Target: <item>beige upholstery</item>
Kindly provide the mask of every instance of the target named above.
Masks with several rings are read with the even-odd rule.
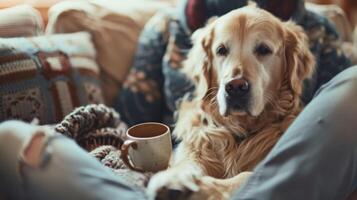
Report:
[[[97,50],[97,59],[99,64],[102,69],[102,77],[104,92],[109,106],[113,102],[113,98],[117,95],[120,85],[124,80],[131,65],[136,48],[137,41],[141,30],[148,19],[158,10],[168,7],[169,3],[159,1],[137,0],[124,1],[118,0],[93,0],[89,1],[71,1],[58,3],[49,10],[49,20],[46,32],[47,34],[71,32],[83,31],[87,31],[92,34],[95,46]]]
[[[0,11],[0,37],[12,37],[31,36],[35,36],[43,34],[44,25],[40,13],[30,5],[21,5],[19,6],[15,6],[10,8],[2,9]]]

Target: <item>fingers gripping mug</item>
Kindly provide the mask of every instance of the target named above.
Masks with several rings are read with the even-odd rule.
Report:
[[[124,143],[121,148],[121,157],[123,161],[130,169],[143,172],[144,171],[156,172],[162,170],[166,169],[168,167],[172,150],[171,136],[169,127],[163,124],[159,123],[151,122],[136,125],[128,129],[126,133],[127,139]]]

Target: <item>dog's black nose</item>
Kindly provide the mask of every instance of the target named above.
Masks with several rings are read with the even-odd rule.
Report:
[[[234,79],[226,84],[225,89],[227,93],[229,96],[233,96],[238,97],[243,96],[248,93],[250,88],[249,85],[248,81],[242,78],[238,78],[240,79]]]

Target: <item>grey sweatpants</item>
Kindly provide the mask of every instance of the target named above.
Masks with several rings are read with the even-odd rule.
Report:
[[[335,200],[346,199],[357,186],[357,70],[357,66],[344,71],[323,87],[290,127],[266,158],[256,168],[252,176],[243,187],[236,192],[233,199],[290,200],[337,199]],[[0,125],[0,200],[2,195],[10,199],[104,199],[108,200],[117,199],[146,199],[144,192],[127,184],[113,173],[104,167],[72,141],[56,134],[45,137],[47,142],[42,152],[42,159],[38,166],[32,167],[18,157],[24,153],[30,137],[38,131],[31,126],[21,126],[13,121]]]

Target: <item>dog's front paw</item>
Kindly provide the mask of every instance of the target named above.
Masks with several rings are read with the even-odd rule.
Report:
[[[183,197],[189,195],[189,193],[198,191],[199,189],[197,184],[198,180],[201,176],[201,174],[192,170],[185,170],[179,171],[175,169],[170,169],[165,171],[160,172],[153,176],[149,182],[147,189],[148,194],[151,199],[155,199],[158,196],[165,199],[169,198],[171,196],[175,196],[175,199],[180,199],[179,195]],[[162,196],[168,197],[166,198]]]

